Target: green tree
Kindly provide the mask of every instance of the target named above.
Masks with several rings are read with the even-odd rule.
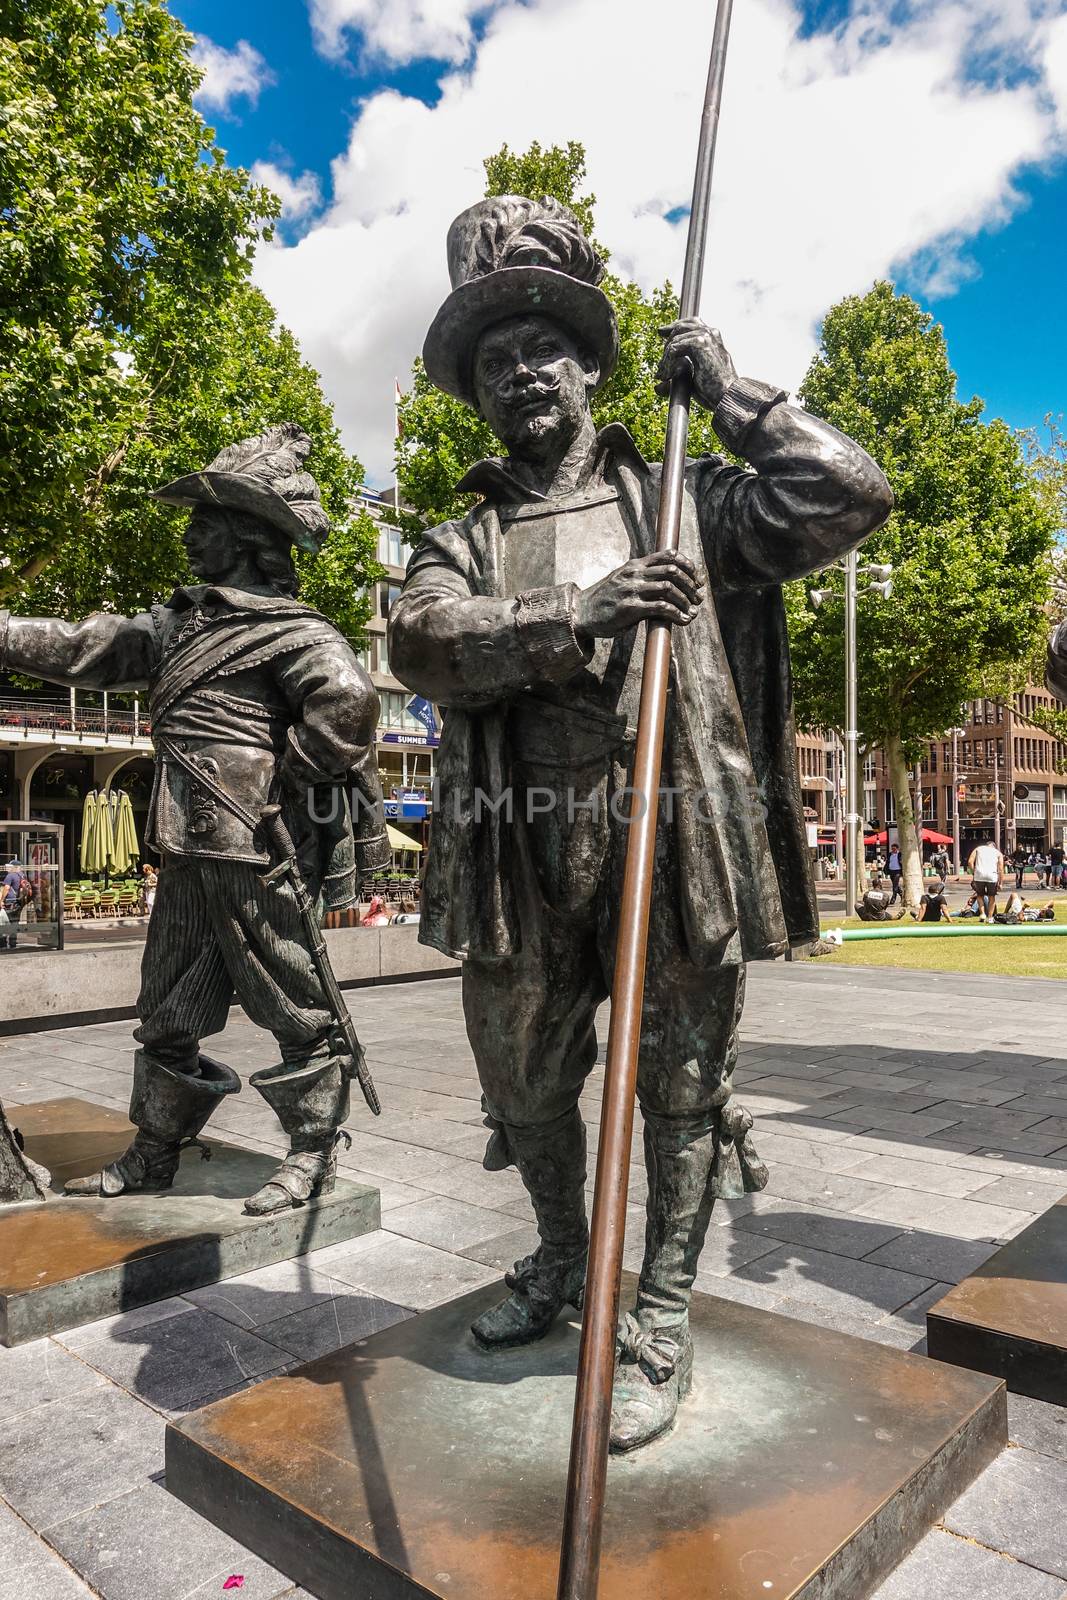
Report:
[[[865,597],[858,608],[859,730],[863,746],[885,750],[898,822],[908,904],[915,905],[921,893],[921,853],[909,784],[909,766],[919,759],[923,740],[938,737],[960,720],[962,703],[980,697],[1003,698],[1023,683],[1047,626],[1056,517],[1015,433],[999,420],[983,421],[981,400],[959,401],[942,330],[913,300],[882,281],[864,296],[849,296],[827,313],[820,344],[799,394],[807,408],[858,441],[883,466],[897,501],[889,522],[862,546],[861,560],[894,564],[892,598]],[[818,579],[791,586],[788,599],[796,708],[802,727],[842,729],[844,705],[843,629],[840,608],[828,603],[814,613],[806,597]]]
[[[470,408],[433,388],[419,360],[415,362],[410,391],[401,403],[401,437],[397,454],[399,479],[404,499],[413,510],[400,519],[410,537],[416,537],[421,527],[464,515],[473,498],[456,495],[454,485],[475,461],[502,448],[482,419]],[[648,460],[662,456],[668,403],[655,391],[654,374],[663,349],[659,330],[678,316],[678,299],[669,282],[648,296],[638,286],[608,271],[601,285],[616,309],[620,338],[620,361],[610,381],[594,396],[593,413],[599,426],[613,420],[625,423]],[[583,145],[575,142],[543,148],[536,142],[524,153],[513,153],[506,145],[485,160],[486,196],[509,193],[552,197],[572,207],[589,235],[593,236],[595,195],[581,193],[587,170]],[[690,453],[720,449],[707,414],[697,409],[691,414]],[[608,252],[598,243],[601,255],[608,261]]]
[[[0,0],[0,605],[73,614],[98,606],[132,609],[187,575],[180,539],[181,519],[148,501],[146,492],[171,476],[202,464],[234,438],[291,415],[316,442],[309,462],[341,527],[320,558],[305,564],[307,595],[356,632],[364,610],[351,591],[366,579],[373,540],[369,520],[351,516],[350,499],[363,474],[341,445],[316,375],[249,279],[253,251],[279,211],[277,199],[231,166],[191,102],[202,75],[188,55],[192,39],[159,0]]]

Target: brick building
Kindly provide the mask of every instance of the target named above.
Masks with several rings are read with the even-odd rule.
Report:
[[[952,737],[928,741],[920,767],[923,823],[940,833],[953,834],[953,788],[958,788],[961,850],[965,857],[973,846],[995,831],[995,817],[999,809],[1001,843],[1006,853],[1015,848],[1036,849],[1067,843],[1067,746],[1029,721],[1036,709],[1054,704],[1048,691],[1030,684],[1006,706],[986,699],[968,704],[969,716],[955,742],[955,767]],[[820,843],[831,843],[841,758],[835,739],[801,732],[797,739],[801,792],[809,818],[821,825]],[[896,811],[883,752],[875,751],[863,758],[864,820],[880,829],[895,826]]]

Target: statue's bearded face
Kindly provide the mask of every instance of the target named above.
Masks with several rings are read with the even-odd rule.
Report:
[[[192,512],[184,536],[184,544],[191,569],[197,578],[207,583],[219,581],[234,567],[237,546],[229,517],[222,511],[198,507]]]
[[[532,315],[511,318],[491,327],[481,335],[474,355],[473,382],[480,412],[511,453],[518,456],[537,450],[558,439],[564,446],[576,435],[589,410],[589,399],[600,377],[596,360],[583,350],[566,329],[549,317]]]

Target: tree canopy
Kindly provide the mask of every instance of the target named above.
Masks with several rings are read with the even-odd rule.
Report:
[[[421,361],[415,361],[411,389],[401,403],[401,436],[398,452],[398,474],[403,496],[412,513],[401,519],[411,537],[423,526],[464,515],[473,498],[455,495],[454,485],[481,456],[499,453],[502,448],[482,419],[470,408],[435,389],[426,376]],[[614,306],[619,323],[620,359],[612,378],[594,397],[592,411],[599,426],[613,420],[626,424],[647,459],[662,457],[668,403],[655,390],[654,376],[663,348],[659,330],[678,316],[678,299],[669,282],[649,295],[609,270],[601,285]],[[583,193],[587,164],[583,145],[573,141],[564,146],[543,147],[535,141],[525,153],[513,153],[506,145],[485,160],[486,197],[509,193],[554,198],[572,207],[590,236],[594,233],[595,195]],[[720,450],[708,414],[694,409],[690,435],[690,453]],[[609,260],[608,252],[597,242],[602,258]]]
[[[253,252],[279,212],[277,199],[226,160],[192,102],[201,74],[189,56],[192,37],[158,0],[0,0],[0,602],[19,610],[73,614],[101,606],[133,610],[187,575],[179,516],[146,498],[151,487],[205,463],[233,439],[289,417],[307,429],[315,444],[307,467],[318,477],[338,528],[320,557],[302,563],[306,595],[349,632],[358,631],[366,611],[358,591],[375,573],[372,524],[351,512],[351,499],[363,476],[358,463],[344,450],[316,375],[249,279]]]
[[[822,326],[821,344],[799,392],[805,406],[859,442],[882,466],[894,491],[896,506],[888,522],[862,546],[861,561],[892,562],[894,589],[889,601],[871,595],[860,600],[857,637],[860,664],[858,726],[863,744],[886,750],[903,846],[916,861],[906,766],[918,759],[923,739],[940,736],[960,720],[963,703],[981,697],[1002,697],[1023,684],[1047,632],[1056,520],[1051,497],[1029,467],[1020,437],[999,420],[984,421],[980,399],[959,400],[942,329],[909,297],[882,281],[863,296],[849,296],[831,309]],[[788,599],[797,720],[807,728],[842,728],[845,708],[842,609],[829,603],[814,613],[806,598],[818,579],[792,586]]]

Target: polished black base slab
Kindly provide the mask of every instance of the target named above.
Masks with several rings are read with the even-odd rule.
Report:
[[[1067,1406],[1067,1199],[1066,1195],[955,1287],[927,1312],[928,1353],[941,1360],[1004,1378],[1009,1390],[1055,1404]]]
[[[501,1291],[492,1285],[174,1422],[167,1432],[167,1486],[174,1494],[324,1600],[554,1600],[577,1359],[578,1326],[562,1322],[539,1345],[490,1354],[475,1348],[468,1325]],[[599,1600],[863,1600],[1006,1443],[1006,1390],[995,1380],[736,1303],[698,1294],[693,1303],[696,1383],[673,1434],[610,1466]]]
[[[66,1097],[7,1108],[10,1121],[22,1131],[27,1154],[50,1170],[57,1193],[47,1200],[0,1209],[0,1344],[15,1345],[302,1254],[311,1249],[356,1237],[381,1226],[378,1190],[339,1180],[332,1194],[299,1209],[262,1218],[244,1214],[242,1201],[261,1185],[278,1164],[276,1158],[209,1139],[213,1157],[205,1162],[195,1148],[185,1151],[173,1189],[160,1194],[122,1196],[112,1200],[60,1197],[64,1180],[93,1172],[125,1150],[134,1130],[123,1113],[76,1098]]]

